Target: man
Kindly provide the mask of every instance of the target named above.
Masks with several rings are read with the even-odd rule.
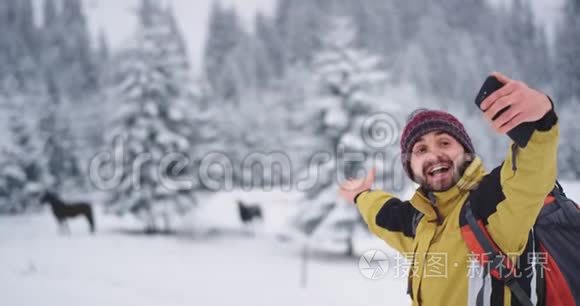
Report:
[[[491,305],[495,306],[520,305],[505,285],[484,273],[473,273],[474,262],[460,232],[460,210],[469,198],[476,218],[483,221],[492,238],[501,250],[515,259],[529,252],[528,235],[540,211],[544,199],[554,186],[557,173],[557,153],[559,130],[552,103],[547,96],[499,73],[493,73],[504,86],[485,99],[481,105],[486,119],[498,133],[504,134],[523,122],[535,122],[535,130],[525,148],[512,145],[504,162],[487,174],[463,125],[452,115],[441,111],[419,110],[411,115],[401,137],[401,149],[403,166],[409,177],[420,185],[413,197],[408,201],[403,201],[388,192],[371,189],[374,179],[374,168],[365,179],[349,180],[341,186],[340,193],[346,199],[356,204],[370,231],[410,259],[409,290],[414,305],[430,306]],[[518,280],[533,301],[536,294],[534,278],[529,277]],[[495,114],[508,106],[508,110],[494,120]],[[525,261],[519,267],[522,271],[529,262]]]

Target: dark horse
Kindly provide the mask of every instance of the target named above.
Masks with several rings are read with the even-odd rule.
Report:
[[[257,204],[246,204],[239,200],[237,201],[239,213],[241,221],[245,224],[252,222],[255,219],[259,219],[263,220],[263,217],[261,207]]]
[[[93,213],[91,205],[87,203],[66,203],[61,200],[57,195],[47,190],[40,199],[41,204],[44,203],[49,203],[51,207],[53,215],[59,224],[62,231],[63,229],[70,233],[66,219],[76,217],[80,215],[85,216],[89,224],[91,234],[95,232],[95,225]]]

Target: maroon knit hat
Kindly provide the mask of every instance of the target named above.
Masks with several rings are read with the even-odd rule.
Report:
[[[434,131],[442,131],[454,137],[458,142],[462,144],[466,152],[471,154],[475,153],[471,140],[464,127],[458,119],[452,115],[443,111],[424,109],[416,109],[408,118],[407,123],[403,131],[400,142],[401,150],[401,158],[404,169],[409,177],[413,179],[412,171],[410,168],[410,154],[414,144],[418,141],[421,136]]]

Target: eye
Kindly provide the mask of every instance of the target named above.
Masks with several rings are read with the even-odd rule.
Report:
[[[426,146],[422,145],[421,146],[417,146],[414,151],[415,154],[419,155],[425,153],[426,153],[427,149]]]
[[[451,142],[447,140],[443,140],[439,143],[443,146],[446,147],[450,145],[451,143]]]

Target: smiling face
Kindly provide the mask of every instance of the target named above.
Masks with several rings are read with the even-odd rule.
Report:
[[[439,131],[435,131],[423,135],[412,147],[410,164],[414,180],[422,186],[425,190],[432,191],[445,191],[454,186],[461,177],[467,166],[472,159],[470,155],[466,153],[464,148],[455,138],[444,132]]]

